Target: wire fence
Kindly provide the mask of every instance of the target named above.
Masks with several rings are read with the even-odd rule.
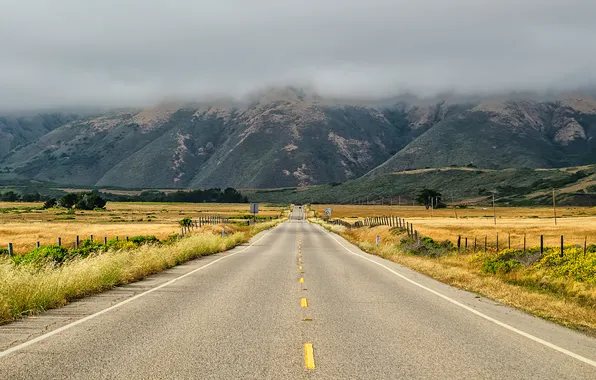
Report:
[[[525,252],[533,247],[538,247],[541,256],[547,247],[545,243],[545,235],[528,236],[527,234],[513,236],[516,240],[512,240],[512,233],[507,233],[504,235],[497,232],[493,235],[471,236],[459,235],[455,236],[455,247],[458,252],[466,253],[473,252],[500,252],[506,249],[512,249]],[[324,219],[330,224],[343,226],[349,229],[380,226],[388,226],[405,232],[418,243],[422,237],[414,227],[414,224],[401,217],[393,216],[375,216],[365,218],[351,223],[341,219],[334,219],[328,218]],[[584,236],[583,241],[579,242],[571,242],[565,239],[565,235],[560,235],[558,239],[558,243],[556,247],[562,255],[565,249],[571,246],[583,249],[584,256],[590,247],[587,236]],[[530,241],[537,242],[537,245],[529,244]]]

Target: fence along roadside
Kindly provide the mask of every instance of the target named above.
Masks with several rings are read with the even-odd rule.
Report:
[[[201,227],[204,225],[209,225],[228,224],[232,223],[232,219],[225,217],[214,215],[207,216],[204,216],[193,219],[189,225],[181,226],[181,236],[185,236],[192,231]],[[71,245],[65,245],[62,237],[56,237],[56,245],[60,247],[65,246],[70,246],[71,249],[79,249],[81,245],[81,240],[79,235],[76,235],[74,241],[69,244]],[[269,221],[273,219],[273,217],[265,217],[267,218],[248,219],[243,223],[249,226],[258,223]],[[15,247],[12,242],[8,242],[6,251],[9,257],[15,256]],[[108,236],[103,236],[103,244],[108,245]],[[90,234],[88,239],[90,242],[94,242],[95,236]],[[40,249],[41,245],[40,241],[36,241],[35,247]],[[121,238],[115,235],[115,240],[117,241]],[[129,242],[129,237],[125,235],[125,240]]]
[[[330,224],[343,226],[349,229],[356,228],[382,226],[388,226],[392,228],[397,228],[403,231],[407,232],[408,236],[419,242],[421,237],[416,229],[415,231],[413,224],[403,218],[395,216],[376,216],[364,218],[362,221],[358,220],[352,223],[339,219],[321,218]],[[491,251],[499,252],[503,249],[512,249],[511,238],[511,233],[507,233],[507,246],[500,245],[499,233],[495,233],[494,245],[489,245],[490,241],[487,234],[484,237],[483,242],[484,252]],[[466,236],[458,235],[456,240],[457,252],[469,252],[471,247],[472,238]],[[565,249],[565,236],[560,234],[559,254],[563,257]],[[539,235],[539,252],[542,257],[546,248],[544,242],[544,235]],[[473,252],[479,252],[478,236],[473,236]],[[527,242],[527,234],[523,234],[523,245],[522,252],[528,251]],[[586,255],[588,248],[587,235],[583,240],[583,255]],[[579,246],[578,244],[573,246]]]

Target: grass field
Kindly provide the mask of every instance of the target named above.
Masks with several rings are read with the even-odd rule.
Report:
[[[423,235],[431,237],[436,240],[448,240],[454,243],[461,234],[462,239],[468,238],[469,247],[473,246],[474,238],[477,238],[478,245],[483,247],[486,236],[489,247],[494,247],[499,233],[499,248],[508,247],[510,234],[512,248],[522,248],[525,233],[527,247],[539,245],[540,235],[544,235],[544,245],[556,246],[560,245],[560,235],[564,236],[565,244],[576,244],[583,245],[585,237],[587,242],[596,244],[596,207],[566,207],[557,209],[557,225],[554,224],[553,209],[546,207],[496,207],[497,222],[495,226],[492,208],[474,207],[463,209],[441,209],[430,211],[421,206],[394,206],[322,205],[313,205],[312,209],[320,215],[324,215],[324,210],[329,207],[332,209],[332,218],[340,218],[351,222],[365,217],[376,216],[398,216],[407,220]]]
[[[56,243],[59,236],[65,246],[73,245],[77,234],[83,239],[92,235],[97,239],[131,236],[146,235],[155,235],[159,240],[179,231],[178,222],[185,217],[195,218],[208,215],[232,216],[249,214],[250,208],[249,204],[182,203],[124,203],[108,202],[105,211],[76,211],[73,215],[62,209],[40,210],[42,203],[14,203],[0,202],[0,247],[5,248],[10,241],[13,245],[16,253],[24,253],[35,247],[37,240],[43,245]],[[259,216],[279,216],[284,210],[279,207],[269,207],[260,205]]]
[[[561,265],[536,264],[515,266],[511,271],[499,271],[492,273],[485,271],[483,264],[497,255],[493,252],[481,253],[463,252],[459,253],[450,251],[438,257],[430,257],[418,249],[419,245],[408,239],[405,231],[392,230],[387,226],[382,226],[348,229],[344,226],[327,224],[318,219],[310,219],[341,235],[365,251],[406,266],[450,285],[477,293],[536,315],[596,336],[596,284],[593,269],[586,269],[589,273],[581,280],[574,275],[574,269],[589,268],[596,268],[596,254],[590,253],[584,257],[572,254],[561,260]],[[376,245],[376,236],[380,236],[380,244]],[[556,250],[554,257],[560,256]]]

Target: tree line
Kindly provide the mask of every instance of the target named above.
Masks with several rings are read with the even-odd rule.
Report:
[[[247,203],[248,199],[235,189],[231,188],[222,189],[216,188],[210,189],[186,191],[179,191],[167,193],[162,191],[144,191],[137,195],[125,195],[94,191],[89,192],[71,193],[66,194],[61,197],[53,197],[41,195],[38,192],[21,194],[11,191],[0,194],[0,201],[9,202],[45,202],[44,208],[49,208],[57,206],[68,208],[74,208],[86,210],[92,210],[96,208],[105,208],[105,201],[130,202],[177,202],[200,203]]]
[[[234,188],[229,187],[225,189],[214,188],[201,190],[183,191],[170,192],[168,193],[161,191],[144,191],[137,195],[123,195],[107,193],[102,193],[102,196],[111,201],[130,202],[177,202],[200,203],[247,203],[249,199]]]

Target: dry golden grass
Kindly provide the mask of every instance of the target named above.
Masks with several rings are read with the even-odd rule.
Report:
[[[477,293],[544,318],[596,335],[596,313],[593,308],[596,303],[596,286],[562,278],[538,278],[540,273],[515,272],[500,276],[482,272],[480,263],[473,259],[473,254],[444,256],[436,259],[404,254],[398,246],[403,235],[391,234],[386,226],[348,230],[344,227],[325,224],[326,227],[340,234],[364,250],[401,264],[448,284]],[[541,282],[547,282],[550,288],[558,291],[536,290]],[[377,235],[381,237],[381,244],[378,248],[375,243]],[[516,284],[528,284],[526,286]]]
[[[106,207],[106,211],[76,211],[74,215],[67,214],[66,210],[60,209],[38,210],[42,203],[14,203],[0,202],[0,229],[0,247],[6,247],[10,241],[13,245],[16,253],[24,253],[35,247],[37,240],[43,245],[56,244],[59,236],[65,246],[73,244],[77,235],[84,239],[92,235],[97,239],[143,235],[154,235],[161,239],[179,231],[179,221],[187,216],[193,218],[218,215],[229,216],[249,214],[250,208],[249,204],[185,203],[125,203],[109,202]],[[259,215],[270,216],[279,216],[284,210],[278,207],[268,207],[260,206]]]
[[[462,219],[471,218],[484,218],[492,220],[493,216],[493,211],[492,207],[471,207],[464,209],[443,208],[431,211],[422,206],[370,205],[312,205],[311,208],[317,211],[320,215],[324,215],[324,210],[329,207],[333,210],[332,217],[343,218],[353,218],[358,217],[392,215],[399,216],[405,218],[451,218],[455,219],[456,213],[458,218]],[[553,218],[553,211],[552,207],[496,207],[497,219],[508,218]],[[596,216],[596,207],[562,207],[557,209],[557,213],[560,219],[564,219],[570,217],[579,217]]]
[[[492,208],[473,207],[465,209],[441,209],[430,211],[421,206],[388,206],[316,205],[312,207],[322,216],[326,207],[332,207],[332,217],[352,221],[369,216],[398,216],[413,224],[415,229],[423,235],[431,237],[436,240],[449,240],[455,243],[461,234],[463,241],[468,238],[469,247],[473,247],[474,238],[477,238],[478,246],[483,248],[485,236],[487,237],[489,249],[496,247],[496,238],[499,233],[499,248],[508,247],[510,234],[512,248],[522,248],[525,233],[527,247],[539,245],[540,235],[544,235],[545,246],[560,246],[560,236],[564,234],[565,244],[576,244],[583,245],[585,237],[589,243],[596,243],[596,207],[567,207],[558,209],[557,226],[554,225],[553,210],[547,207],[500,207],[496,209],[497,225],[494,224]]]
[[[0,245],[5,248],[8,242],[12,243],[16,253],[25,253],[36,247],[38,240],[41,245],[57,244],[57,238],[61,237],[63,246],[68,247],[73,246],[77,235],[83,240],[93,234],[95,241],[103,241],[104,237],[110,239],[116,237],[122,238],[143,235],[154,235],[160,239],[166,239],[168,235],[179,232],[179,227],[173,223],[166,224],[150,223],[126,223],[110,224],[106,223],[54,222],[40,222],[36,223],[0,223]]]
[[[6,257],[0,257],[0,323],[8,322],[21,316],[35,313],[62,306],[69,301],[106,290],[118,285],[129,283],[192,259],[226,250],[244,242],[254,234],[278,224],[278,220],[250,226],[227,226],[229,234],[223,238],[219,229],[209,225],[199,233],[195,233],[170,245],[148,245],[130,250],[117,250],[101,253],[87,258],[70,261],[56,268],[52,264],[44,267],[22,265],[15,265]]]

